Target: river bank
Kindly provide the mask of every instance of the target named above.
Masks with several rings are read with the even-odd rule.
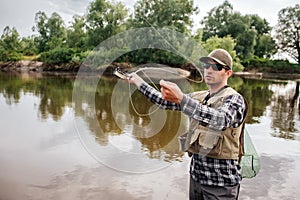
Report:
[[[48,71],[60,71],[77,72],[80,67],[81,64],[79,63],[71,63],[60,65],[44,63],[43,62],[27,60],[23,60],[19,61],[12,61],[0,63],[0,71],[16,71],[20,72],[25,71],[33,71],[37,72]]]
[[[106,75],[110,75],[116,67],[120,67],[122,69],[126,71],[130,70],[134,67],[128,63],[113,63],[109,65],[104,66],[100,66],[96,68],[92,69],[92,68],[79,62],[75,62],[63,64],[57,65],[59,64],[53,64],[45,63],[37,61],[25,60],[21,61],[12,61],[8,62],[0,63],[0,71],[11,72],[11,71],[20,72],[59,72],[57,73],[63,72],[76,73],[80,70],[82,72],[100,72]],[[265,72],[266,71],[255,71],[255,70],[239,72],[234,72],[233,76],[245,78],[260,79],[264,78],[269,79],[295,80],[300,79],[300,67],[299,69],[299,73],[290,73],[281,71],[279,72],[273,72],[269,70]],[[192,78],[197,78],[199,73],[192,64],[188,64],[180,66],[181,69],[188,72]],[[144,66],[148,68],[147,64]]]

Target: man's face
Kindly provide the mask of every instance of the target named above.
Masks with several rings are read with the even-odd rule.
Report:
[[[206,69],[205,67],[204,70],[204,79],[207,85],[212,86],[217,85],[215,86],[222,84],[226,84],[227,82],[228,77],[231,75],[231,72],[229,73],[230,70],[226,70],[223,68],[222,67],[221,71],[216,70],[211,66]],[[218,63],[212,61],[206,64],[207,65],[211,64],[213,65]]]

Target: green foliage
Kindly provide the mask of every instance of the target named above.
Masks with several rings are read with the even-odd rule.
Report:
[[[72,49],[68,48],[62,48],[60,47],[56,48],[47,52],[42,52],[39,58],[40,61],[52,64],[57,64],[68,63],[72,60],[74,52]]]
[[[290,57],[294,59],[299,65],[300,63],[300,5],[298,4],[297,4],[293,7],[288,7],[283,9],[279,11],[278,18],[279,16],[278,23],[276,29],[276,38],[278,42],[278,46],[281,51],[288,53]]]
[[[46,24],[48,19],[45,13],[41,11],[40,11],[35,14],[35,23],[36,23],[34,27],[32,27],[33,32],[34,31],[36,31],[39,33],[39,37],[36,40],[38,44],[37,49],[38,47],[38,52],[42,52],[46,51],[47,48],[46,45],[48,38],[48,32],[46,26]]]
[[[128,62],[138,64],[153,63],[157,63],[169,65],[178,65],[183,64],[187,62],[183,57],[172,52],[160,49],[154,49],[148,48],[150,49],[139,49],[125,54],[116,60],[118,62]]]
[[[128,28],[134,28],[151,27],[147,33],[147,38],[144,37],[135,39],[135,43],[140,44],[151,44],[155,46],[178,46],[184,41],[179,41],[175,34],[168,34],[164,35],[159,31],[166,28],[188,35],[191,35],[192,22],[191,17],[193,14],[197,13],[198,8],[194,6],[193,0],[178,0],[170,2],[169,0],[138,0],[134,7],[134,13],[130,17],[127,24]],[[154,49],[149,48],[145,49],[141,49],[128,53],[118,60],[128,61],[135,63],[146,63],[152,62],[164,64],[177,64],[184,63],[185,59],[180,56],[173,53],[172,52],[159,49]],[[157,38],[157,34],[161,36],[161,38]]]
[[[83,17],[76,15],[73,18],[73,22],[71,26],[68,28],[67,33],[67,38],[66,43],[67,41],[67,46],[70,48],[76,49],[76,51],[86,51],[87,49],[87,34],[85,30],[85,21],[84,17]]]
[[[247,29],[247,30],[243,32],[243,34],[238,35],[236,39],[238,44],[237,43],[236,50],[238,54],[241,59],[246,59],[251,58],[254,54],[254,47],[256,44],[256,31],[251,29]]]
[[[291,63],[289,61],[285,60],[271,60],[266,58],[262,58],[254,57],[252,58],[244,61],[241,63],[245,66],[246,70],[252,71],[250,70],[269,72],[275,73],[280,72],[299,73],[300,73],[300,65]]]
[[[114,61],[115,61],[116,57],[116,55],[122,55],[126,50],[118,48],[114,48],[108,49],[103,48],[99,49],[89,52],[88,55],[84,61],[86,65],[94,64],[93,65],[88,67],[91,67],[89,68],[96,69],[103,66],[99,66],[100,63],[102,65],[109,64]]]
[[[55,12],[53,13],[49,19],[47,16],[44,12],[39,11],[35,16],[35,25],[32,30],[39,32],[39,35],[36,40],[37,40],[38,44],[37,48],[39,53],[48,51],[57,47],[62,47],[64,44],[66,40],[66,29],[63,21],[60,15]]]
[[[149,27],[149,26],[157,28],[163,28],[163,27],[175,30],[176,31],[187,34],[189,35],[193,24],[192,23],[191,16],[198,13],[198,8],[194,6],[193,0],[178,0],[170,2],[169,0],[138,0],[135,6],[134,13],[135,14],[130,16],[129,22],[129,26],[134,28],[145,27]]]
[[[268,58],[272,58],[270,57],[276,53],[277,53],[277,48],[275,40],[269,35],[268,34],[264,34],[260,36],[257,41],[258,41],[258,43],[255,47],[255,55],[256,55],[261,58],[263,57]]]
[[[0,49],[0,61],[6,62],[9,61],[17,61],[21,60],[22,56],[21,54],[15,51],[3,50]]]
[[[30,37],[23,37],[20,41],[20,51],[22,54],[22,55],[26,56],[30,56],[38,54],[37,53],[37,44],[35,39],[36,38],[32,36]]]
[[[33,30],[38,34],[30,37],[20,38],[16,28],[5,27],[0,40],[0,61],[12,61],[19,60],[24,56],[34,56],[40,54],[40,61],[56,64],[70,62],[83,62],[90,52],[99,44],[112,36],[132,28],[152,27],[154,36],[137,38],[133,43],[139,43],[178,46],[184,42],[171,35],[163,35],[162,37],[167,39],[170,44],[154,38],[158,30],[166,28],[185,34],[195,40],[209,52],[216,48],[223,48],[229,51],[233,58],[234,64],[234,71],[244,70],[240,60],[248,66],[256,63],[259,67],[264,66],[265,61],[263,59],[257,62],[257,58],[270,58],[278,51],[275,41],[270,34],[271,28],[266,20],[256,15],[244,15],[234,10],[232,5],[226,0],[219,6],[213,8],[201,22],[204,27],[192,35],[193,22],[191,17],[198,13],[199,9],[195,7],[193,0],[138,0],[134,7],[134,11],[130,16],[124,4],[110,0],[92,0],[88,7],[86,15],[81,16],[75,15],[71,24],[67,29],[59,14],[53,12],[49,18],[44,12],[40,11],[35,14],[35,22]],[[300,46],[299,42],[300,22],[300,7],[297,3],[294,7],[288,7],[279,11],[279,20],[276,29],[276,38],[278,42],[278,47],[281,51],[286,52],[300,64]],[[186,63],[185,59],[169,51],[144,47],[146,48],[127,53],[116,60],[122,62],[144,63],[151,62],[156,62],[164,64],[175,64]],[[113,59],[113,55],[121,55],[125,48],[136,49],[129,46],[124,46],[120,49],[114,48],[119,41],[111,41],[106,50],[94,53],[91,57],[101,61]],[[279,69],[280,65],[284,66],[288,65],[279,61],[268,61],[268,69]]]
[[[241,59],[246,59],[250,58],[255,55],[262,57],[268,57],[270,53],[273,53],[274,51],[267,48],[262,48],[263,45],[267,45],[269,47],[275,47],[275,40],[263,40],[259,39],[264,36],[262,35],[267,35],[271,37],[270,32],[271,28],[266,20],[261,18],[256,15],[247,15],[243,16],[241,13],[233,11],[233,6],[226,0],[223,4],[219,6],[212,9],[204,19],[201,23],[204,25],[203,32],[203,39],[204,41],[213,36],[224,37],[228,34],[236,40],[236,45],[235,49],[237,53],[237,56]],[[265,42],[262,44],[259,42]]]
[[[214,36],[224,37],[224,36],[228,35],[227,26],[228,22],[230,19],[233,13],[233,6],[226,0],[223,4],[218,7],[214,7],[208,14],[200,23],[204,25],[203,32],[203,39],[206,40],[211,37]]]
[[[72,62],[82,63],[88,56],[90,53],[90,51],[84,51],[82,52],[74,53],[72,58],[71,61]]]
[[[11,28],[8,26],[6,26],[3,31],[3,35],[2,33],[0,42],[1,46],[4,50],[13,51],[17,51],[20,45],[19,38],[19,34],[15,28]]]
[[[197,43],[202,44],[203,34],[203,28],[202,30],[201,28],[197,30],[196,33],[193,34],[192,37],[196,42],[197,40]]]
[[[236,43],[232,37],[230,36],[228,36],[221,38],[217,36],[214,36],[210,38],[206,40],[207,41],[203,44],[203,48],[208,52],[210,52],[217,48],[222,48],[228,51],[231,55],[231,56],[236,57],[236,52],[234,50]]]
[[[122,3],[111,3],[104,0],[96,0],[91,2],[88,8],[88,12],[86,16],[86,25],[88,37],[87,39],[87,43],[90,48],[93,48],[99,45],[103,41],[108,38],[124,30],[125,30],[125,24],[124,19],[128,16],[128,11]]]
[[[18,51],[18,50],[20,47],[19,35],[16,29],[15,28],[11,28],[8,26],[6,26],[1,37],[0,44],[0,61],[6,62],[7,61],[17,61],[21,59],[21,55]]]

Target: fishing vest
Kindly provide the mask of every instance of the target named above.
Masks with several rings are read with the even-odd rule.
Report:
[[[228,127],[223,131],[219,131],[211,129],[201,125],[197,120],[190,118],[190,125],[187,133],[179,137],[180,146],[182,150],[191,153],[195,153],[203,155],[214,158],[223,159],[239,159],[244,152],[243,143],[243,135],[244,121],[239,127],[235,128]],[[230,87],[226,87],[207,100],[208,101],[205,103],[202,102],[209,93],[208,91],[202,91],[193,93],[190,97],[209,107],[216,109],[221,106],[224,100],[227,97],[234,94],[238,94],[235,90]],[[246,100],[245,103],[247,105]]]

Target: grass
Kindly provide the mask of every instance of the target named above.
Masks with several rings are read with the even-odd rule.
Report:
[[[30,56],[23,56],[22,55],[21,60],[28,60],[32,61],[37,60],[37,58],[40,56],[38,55],[34,55]]]

